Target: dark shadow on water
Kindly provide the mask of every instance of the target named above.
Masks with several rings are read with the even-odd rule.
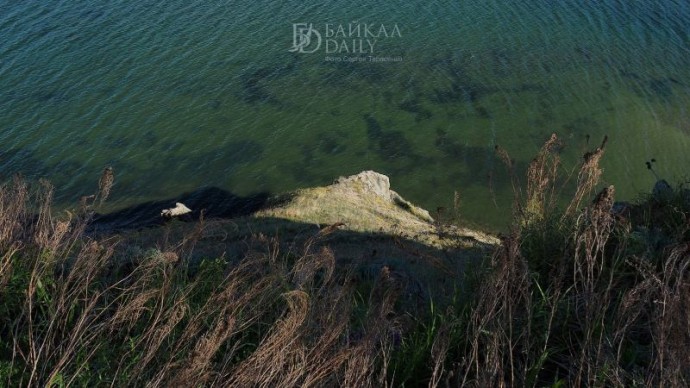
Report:
[[[31,181],[36,181],[42,178],[48,179],[54,186],[54,200],[59,206],[70,207],[74,205],[75,199],[88,195],[94,194],[98,187],[98,179],[103,168],[108,165],[114,169],[116,178],[115,185],[119,184],[120,174],[141,177],[147,182],[138,186],[129,184],[116,188],[117,196],[144,195],[150,198],[165,198],[158,190],[168,190],[178,178],[154,173],[138,165],[117,158],[114,152],[112,159],[99,166],[84,164],[74,159],[55,158],[51,161],[47,161],[35,150],[24,148],[16,149],[0,150],[0,183],[10,180],[16,173]],[[214,150],[187,157],[181,161],[173,154],[154,162],[158,166],[177,166],[177,175],[182,176],[200,171],[232,171],[238,167],[260,160],[265,151],[262,145],[252,140],[231,141],[220,150]],[[131,139],[124,137],[112,136],[108,138],[110,151],[132,148],[135,144]],[[156,142],[158,147],[172,149],[180,148],[180,144],[174,143]],[[217,197],[222,199],[229,196],[214,193],[208,189],[203,194],[211,198]],[[174,200],[170,206],[166,202],[161,209],[174,206]],[[95,145],[87,145],[99,149]],[[153,140],[153,133],[149,132]],[[194,197],[192,201],[199,201]],[[224,216],[221,211],[219,216]],[[138,190],[135,194],[132,190]]]
[[[246,197],[242,197],[216,187],[206,187],[189,193],[185,193],[169,199],[156,201],[151,201],[129,207],[107,214],[96,214],[88,229],[88,233],[108,233],[122,230],[137,229],[163,225],[171,219],[161,216],[162,209],[174,208],[177,202],[182,203],[193,211],[177,218],[183,221],[198,221],[203,213],[204,219],[225,219],[246,216],[268,206],[274,206],[289,198],[273,199],[269,193],[260,193]]]
[[[44,162],[38,159],[33,151],[26,149],[12,149],[8,150],[0,150],[0,180],[4,181],[12,175],[21,171],[26,175],[40,174],[46,171],[47,168]]]
[[[60,181],[71,179],[76,171],[78,171],[83,166],[74,161],[63,159],[57,160],[52,166],[44,162],[34,150],[22,148],[22,149],[0,150],[0,182],[5,181],[15,174],[20,174],[27,178],[36,179],[50,176],[51,180]]]

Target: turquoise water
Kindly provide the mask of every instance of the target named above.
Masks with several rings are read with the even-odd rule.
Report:
[[[117,177],[110,206],[114,209],[149,200],[170,198],[203,186],[217,186],[240,196],[329,183],[336,177],[371,169],[390,175],[393,187],[403,196],[429,209],[452,204],[455,190],[460,194],[462,218],[491,228],[504,224],[510,212],[512,190],[504,166],[493,154],[497,143],[509,152],[520,172],[553,131],[566,142],[563,154],[566,169],[574,168],[582,152],[608,136],[604,181],[616,185],[619,198],[630,198],[650,188],[655,179],[644,162],[655,157],[655,172],[672,181],[688,176],[690,133],[690,4],[679,1],[583,1],[510,0],[375,3],[331,1],[313,5],[295,2],[147,1],[0,1],[0,180],[20,171],[28,177],[49,177],[57,187],[57,201],[65,204],[93,191],[103,166],[113,165]],[[363,24],[399,28],[399,35],[377,38],[375,56],[396,58],[395,62],[346,61],[355,53],[326,53],[328,28]],[[311,23],[324,40],[315,53],[292,52],[294,23]]]

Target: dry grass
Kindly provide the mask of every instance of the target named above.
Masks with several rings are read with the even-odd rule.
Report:
[[[552,200],[558,171],[558,158],[549,151],[558,140],[553,136],[528,168],[527,201],[517,201],[519,215],[512,233],[504,238],[502,245],[491,260],[489,274],[477,294],[477,302],[470,310],[461,361],[456,368],[454,381],[461,385],[484,386],[542,386],[546,385],[591,386],[687,386],[690,381],[689,334],[690,278],[687,274],[690,257],[687,241],[673,240],[655,250],[638,249],[635,220],[616,218],[612,212],[615,190],[613,186],[603,188],[588,207],[578,207],[584,198],[593,196],[601,174],[599,163],[605,143],[584,157],[571,203],[562,212]],[[690,214],[690,203],[679,206],[677,202],[668,204],[674,214]],[[657,203],[656,212],[663,212],[665,208]],[[675,230],[669,230],[667,235],[680,236]],[[502,159],[510,161],[504,152]]]
[[[342,267],[324,241],[338,226],[325,227],[296,249],[285,251],[276,239],[258,235],[250,242],[251,250],[242,260],[209,259],[194,264],[191,254],[210,225],[203,220],[180,241],[164,236],[157,246],[122,257],[115,238],[95,240],[84,233],[95,203],[107,197],[113,178],[101,178],[99,192],[76,214],[51,214],[52,187],[45,181],[32,186],[18,177],[0,188],[0,385],[15,386],[349,386],[687,386],[690,382],[690,245],[687,241],[690,206],[681,196],[664,202],[651,199],[637,206],[628,219],[612,214],[615,192],[612,186],[597,191],[603,145],[585,156],[569,206],[559,210],[556,199],[560,172],[559,141],[554,135],[529,166],[525,198],[516,186],[515,226],[480,270],[457,282],[474,282],[471,296],[440,306],[427,299],[428,311],[407,311],[400,301],[406,290],[402,273],[385,265],[372,282],[358,282],[354,267]],[[499,150],[502,158],[511,164],[508,154]],[[667,239],[651,239],[661,232]]]
[[[194,234],[168,251],[152,250],[148,254],[123,261],[113,255],[116,241],[94,241],[83,233],[87,219],[74,217],[57,218],[50,213],[51,187],[43,182],[34,191],[22,179],[0,188],[2,262],[0,275],[3,319],[0,328],[3,340],[0,361],[1,383],[14,386],[103,385],[192,386],[196,385],[247,386],[321,386],[326,385],[377,386],[386,381],[386,368],[382,368],[396,321],[391,314],[398,286],[383,272],[360,319],[353,313],[355,289],[349,272],[336,273],[333,253],[317,242],[330,231],[326,229],[309,240],[299,254],[280,254],[275,240],[258,237],[258,245],[265,248],[250,254],[238,264],[228,268],[223,260],[210,261],[196,268],[182,259],[194,246]]]

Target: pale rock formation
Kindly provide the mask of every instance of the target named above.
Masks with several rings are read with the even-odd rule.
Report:
[[[178,202],[177,204],[176,202],[176,207],[167,209],[163,209],[161,213],[161,216],[168,217],[173,217],[183,215],[191,212],[192,210],[187,207],[183,204]]]

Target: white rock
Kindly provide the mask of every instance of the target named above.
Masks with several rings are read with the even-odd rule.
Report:
[[[176,202],[176,207],[162,210],[161,215],[162,216],[172,217],[190,213],[192,210],[187,207],[183,204],[178,202],[177,204]]]
[[[390,189],[390,181],[387,176],[374,171],[368,170],[352,176],[339,178],[335,183],[339,185],[348,186],[352,186],[355,182],[359,182],[364,187],[362,187],[366,192],[375,194],[384,198],[389,199],[391,198]]]

